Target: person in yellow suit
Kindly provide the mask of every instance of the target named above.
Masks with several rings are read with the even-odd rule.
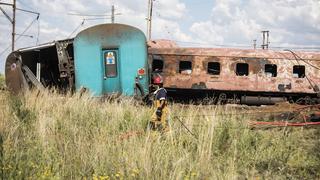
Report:
[[[166,89],[163,88],[162,79],[158,80],[154,80],[156,81],[153,83],[157,84],[158,88],[157,89],[154,93],[154,103],[155,111],[152,116],[150,124],[150,127],[152,130],[167,131],[169,127],[168,124],[167,117],[168,113],[167,100],[167,93]]]

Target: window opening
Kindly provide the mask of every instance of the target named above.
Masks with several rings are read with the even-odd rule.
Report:
[[[276,77],[277,75],[277,65],[275,64],[265,64],[265,72],[266,76],[271,77]]]
[[[153,59],[152,66],[152,71],[155,72],[162,72],[163,70],[163,64],[164,66],[163,60],[157,59]]]
[[[192,62],[188,61],[180,61],[179,64],[179,73],[184,74],[191,74],[192,72]]]
[[[236,66],[236,75],[239,76],[248,76],[249,72],[249,68],[247,67],[249,67],[247,63],[237,63]]]
[[[301,65],[297,65],[293,66],[293,77],[298,78],[304,78],[305,76],[305,66]]]
[[[220,73],[220,63],[218,62],[208,62],[208,64],[207,73],[213,75],[219,75]]]

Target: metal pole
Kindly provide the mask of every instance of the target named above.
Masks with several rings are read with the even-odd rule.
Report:
[[[12,27],[12,51],[14,51],[15,47],[15,27],[16,21],[15,23],[16,9],[16,0],[13,0],[13,12]]]
[[[115,15],[114,11],[115,12],[114,6],[113,4],[112,6],[111,13],[112,11],[111,18],[111,23],[114,23]]]
[[[267,50],[269,47],[269,31],[267,31],[267,35],[266,48]]]
[[[263,40],[262,49],[265,49],[265,31],[262,31],[263,35]]]
[[[148,40],[151,40],[151,34],[152,18],[152,12],[153,4],[153,0],[149,0],[148,5],[148,14],[147,23],[148,21],[147,26],[148,26],[147,28]]]

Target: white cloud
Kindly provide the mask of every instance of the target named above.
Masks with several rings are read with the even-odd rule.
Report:
[[[216,5],[212,8],[211,19],[206,21],[198,22],[194,22],[190,29],[194,37],[209,43],[240,44],[245,44],[250,45],[253,39],[261,40],[261,30],[270,30],[270,39],[271,45],[288,44],[300,44],[304,45],[309,44],[320,44],[320,1],[314,0],[305,1],[295,0],[274,0],[268,1],[252,0],[248,1],[236,0],[216,0]]]
[[[71,36],[75,36],[78,31],[90,26],[101,23],[110,22],[110,19],[93,21],[85,21],[84,26],[79,26],[82,21],[83,17],[73,16],[67,14],[71,12],[86,14],[110,14],[111,10],[111,5],[115,5],[116,13],[121,13],[121,15],[115,17],[115,21],[119,23],[123,23],[135,26],[146,32],[146,21],[148,0],[97,0],[93,1],[81,0],[71,0],[67,1],[61,0],[31,0],[27,2],[23,1],[18,1],[18,7],[22,7],[28,9],[40,12],[40,30],[39,43],[49,42],[54,40],[67,38],[78,26],[80,28]],[[180,2],[180,0],[162,0],[154,2],[155,10],[154,12],[160,11],[163,17],[155,17],[154,26],[154,37],[170,38],[171,36],[177,39],[188,39],[189,37],[181,31],[178,23],[173,21],[183,17],[186,10],[185,4]],[[0,52],[10,45],[11,36],[10,38],[11,28],[10,23],[3,18],[0,18],[1,25],[0,28],[1,32],[5,32],[0,34]],[[35,22],[26,33],[26,34],[34,36],[34,38],[21,37],[17,43],[16,48],[31,46],[36,45],[36,37],[38,33],[38,26]],[[36,16],[19,12],[17,14],[17,32],[22,32]],[[0,72],[3,72],[4,62],[6,57],[10,50],[9,50],[0,57]],[[166,28],[172,35],[163,32]],[[7,12],[11,12],[11,9],[6,7]]]
[[[157,13],[161,13],[161,17],[163,18],[174,19],[180,19],[185,15],[186,11],[186,5],[178,0],[162,0],[160,1],[155,1],[154,4],[154,10],[156,14],[154,15],[157,15]]]
[[[152,37],[155,39],[161,38],[187,42],[198,42],[206,44],[242,44],[251,45],[253,39],[257,39],[259,45],[261,38],[260,30],[270,30],[270,38],[271,46],[288,45],[316,45],[320,46],[320,0],[309,0],[305,1],[297,0],[272,0],[268,1],[254,0],[215,0],[213,4],[211,0],[201,1],[199,3],[212,4],[211,13],[205,16],[194,13],[198,3],[191,2],[185,2],[181,0],[154,0],[152,32]],[[22,0],[18,0],[18,7],[28,9],[35,10],[41,13],[40,20],[40,33],[39,42],[42,43],[54,40],[67,38],[78,26],[78,31],[87,27],[100,23],[110,22],[110,19],[94,21],[86,21],[83,26],[79,27],[83,17],[73,16],[68,15],[68,12],[74,12],[90,14],[110,14],[111,5],[115,5],[116,13],[122,13],[114,19],[119,23],[123,23],[135,26],[146,32],[146,21],[148,0],[96,0],[92,1],[82,0],[32,0],[26,1]],[[0,52],[11,44],[11,26],[8,20],[4,16],[0,16]],[[35,38],[21,37],[17,43],[17,48],[35,45],[38,32],[38,26],[36,21],[25,34],[34,36]],[[17,12],[17,33],[21,33],[36,16],[20,12]],[[0,56],[0,72],[3,72],[4,62],[9,50],[4,55]],[[11,15],[11,8],[4,7],[9,14]],[[1,1],[11,3],[11,0],[3,0]]]
[[[159,18],[155,18],[152,25],[152,39],[174,39],[178,41],[188,41],[192,40],[192,37],[184,33],[181,29],[178,23],[174,21],[170,20],[163,19]]]

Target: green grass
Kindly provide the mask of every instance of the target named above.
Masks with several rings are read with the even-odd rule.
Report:
[[[141,105],[129,98],[122,98],[110,102],[92,98],[86,95],[80,97],[79,94],[61,96],[54,92],[28,92],[24,95],[19,97],[11,95],[7,92],[1,92],[0,97],[0,178],[5,179],[258,179],[320,179],[320,136],[319,129],[297,128],[279,128],[266,130],[258,129],[253,130],[248,127],[246,122],[251,117],[236,114],[243,111],[229,106],[184,106],[176,104],[170,105],[170,117],[171,131],[165,134],[145,131],[146,125],[151,116],[152,111],[149,107]],[[176,117],[180,118],[195,136],[190,135]],[[211,116],[197,116],[205,113]]]
[[[5,80],[4,75],[0,73],[0,89],[4,89],[5,85]]]

